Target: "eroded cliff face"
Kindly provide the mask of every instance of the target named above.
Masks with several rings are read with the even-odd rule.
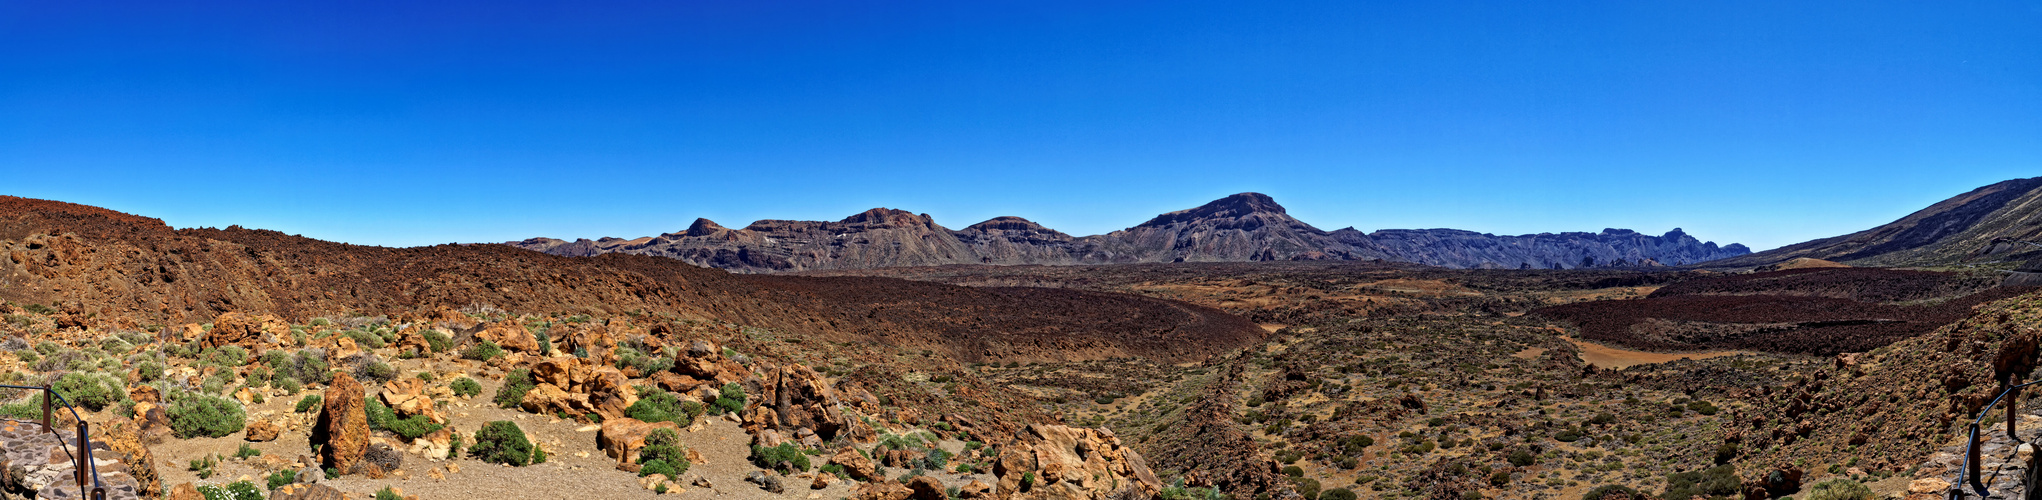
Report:
[[[745,272],[772,272],[959,264],[1044,265],[1305,260],[1394,260],[1457,268],[1559,268],[1682,265],[1748,254],[1748,248],[1734,244],[1720,247],[1694,239],[1678,229],[1658,237],[1616,228],[1600,232],[1501,236],[1449,229],[1360,231],[1350,228],[1327,232],[1296,219],[1270,197],[1259,193],[1240,193],[1190,209],[1163,214],[1134,227],[1101,235],[1073,237],[1019,217],[999,217],[954,231],[938,225],[928,215],[878,208],[836,222],[763,220],[734,231],[702,218],[682,232],[637,239],[608,238],[571,241],[537,237],[509,245],[564,256],[586,256],[615,252],[671,257],[695,264]]]

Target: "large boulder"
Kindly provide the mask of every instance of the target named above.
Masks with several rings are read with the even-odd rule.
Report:
[[[204,335],[201,343],[202,347],[210,348],[228,345],[238,345],[257,352],[270,346],[282,344],[287,345],[292,342],[289,324],[275,316],[266,314],[253,316],[238,312],[228,312],[220,315],[214,319],[213,328]]]
[[[448,421],[438,410],[435,402],[427,393],[426,384],[420,379],[408,377],[400,377],[385,384],[379,398],[400,418],[422,415],[437,423],[443,424]]]
[[[892,481],[877,483],[867,483],[860,486],[856,489],[851,497],[854,500],[906,500],[913,496],[914,491],[901,483]]]
[[[509,351],[534,355],[545,355],[540,350],[536,337],[515,320],[507,320],[491,324],[477,335],[478,338],[490,341]]]
[[[320,444],[321,461],[326,467],[339,470],[343,474],[356,473],[369,447],[370,433],[365,407],[365,391],[363,386],[346,373],[338,373],[323,393],[323,407],[311,438],[311,443]]]
[[[263,442],[272,441],[278,438],[281,432],[281,428],[269,420],[265,419],[258,419],[249,423],[246,428],[244,436],[247,441],[256,442]]]
[[[130,476],[134,478],[141,492],[161,492],[163,486],[156,459],[147,445],[144,431],[136,421],[116,418],[99,428],[102,433],[102,439],[111,451],[120,454],[119,458],[125,465]]]
[[[1101,500],[1118,496],[1121,489],[1131,489],[1143,497],[1152,497],[1161,491],[1162,485],[1139,454],[1125,446],[1108,430],[1037,424],[1030,426],[1020,439],[1006,447],[994,465],[994,473],[998,480],[997,489],[1001,497],[1018,499]],[[1022,478],[1031,474],[1034,478],[1029,488],[1021,488]]]
[[[830,458],[830,463],[842,466],[852,479],[860,481],[872,481],[884,479],[877,473],[877,467],[873,461],[852,448],[846,447],[841,450]]]
[[[765,430],[777,430],[786,435],[802,435],[804,428],[827,442],[844,433],[856,421],[845,416],[837,393],[824,377],[803,365],[793,364],[768,371],[754,397],[755,405],[748,405],[744,418],[746,430],[756,435]]]
[[[616,459],[621,463],[635,463],[638,459],[638,451],[644,447],[646,438],[654,431],[660,429],[669,429],[679,432],[679,426],[672,422],[649,423],[629,418],[617,418],[604,421],[597,437],[599,448],[612,458]]]
[[[925,475],[920,475],[910,480],[907,485],[913,493],[911,499],[916,500],[949,500],[943,484],[935,478]]]

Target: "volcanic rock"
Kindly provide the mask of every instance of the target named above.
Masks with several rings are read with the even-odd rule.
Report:
[[[369,448],[370,431],[365,408],[365,391],[362,385],[345,372],[336,374],[323,395],[323,408],[312,436],[312,442],[322,445],[320,449],[322,462],[326,467],[336,469],[345,474],[356,472]]]

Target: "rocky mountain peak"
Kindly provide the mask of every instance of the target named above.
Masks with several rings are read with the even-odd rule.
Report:
[[[684,233],[687,236],[691,236],[695,237],[704,236],[727,230],[726,228],[706,218],[697,218]]]
[[[1184,222],[1207,220],[1237,219],[1257,215],[1270,215],[1288,218],[1286,210],[1269,196],[1261,193],[1248,192],[1228,196],[1191,209],[1165,213],[1136,227],[1155,227]]]
[[[902,226],[925,225],[932,223],[932,219],[926,215],[918,215],[907,211],[880,207],[868,210],[843,219],[841,223],[852,224],[866,224],[886,226]]]
[[[1022,217],[1010,216],[1000,216],[969,226],[964,230],[971,231],[1035,231],[1056,232]]]

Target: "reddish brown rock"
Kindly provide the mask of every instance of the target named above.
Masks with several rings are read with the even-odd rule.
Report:
[[[847,447],[842,449],[830,458],[830,463],[843,466],[846,472],[852,479],[860,481],[871,481],[882,478],[878,476],[876,464],[853,448]]]
[[[169,500],[205,500],[192,483],[187,482],[185,483],[180,483],[171,490],[167,498]]]
[[[229,345],[238,345],[253,351],[259,351],[275,345],[286,344],[291,341],[289,324],[273,315],[266,314],[253,316],[237,312],[226,312],[214,318],[212,329],[205,334],[201,345],[208,348]]]
[[[852,500],[907,500],[914,495],[914,491],[908,487],[897,482],[888,481],[880,483],[867,483],[858,487],[851,496]]]
[[[660,429],[669,429],[679,433],[679,427],[673,422],[650,423],[628,418],[605,420],[597,436],[598,445],[606,455],[623,463],[634,463],[638,460],[637,453],[645,445],[644,441],[654,431]]]
[[[546,355],[539,351],[539,346],[535,336],[527,330],[516,320],[507,320],[491,324],[481,332],[477,334],[478,338],[490,341],[509,351],[534,355]]]
[[[268,420],[254,420],[248,424],[245,433],[245,440],[253,442],[265,442],[277,439],[282,430],[275,424]]]
[[[942,483],[934,478],[926,475],[921,475],[910,480],[907,485],[912,492],[912,500],[950,500]]]
[[[1031,425],[1021,439],[1005,447],[995,464],[994,473],[999,480],[998,490],[1010,498],[1037,499],[1105,499],[1121,494],[1121,489],[1126,488],[1146,497],[1159,493],[1162,485],[1139,454],[1121,444],[1117,438],[1105,430],[1046,425]],[[1024,492],[1020,487],[1022,477],[1034,475],[1034,484]]]
[[[311,438],[313,443],[322,445],[320,450],[322,462],[326,467],[337,469],[344,474],[357,472],[368,449],[370,434],[365,408],[365,394],[363,386],[346,373],[336,374],[323,396],[323,408]]]
[[[435,401],[426,394],[426,385],[422,380],[411,377],[400,377],[385,384],[379,398],[400,418],[422,415],[437,423],[447,423],[446,418],[439,413]]]
[[[981,481],[975,479],[960,488],[959,495],[959,499],[970,500],[980,500],[993,498],[993,487]]]

